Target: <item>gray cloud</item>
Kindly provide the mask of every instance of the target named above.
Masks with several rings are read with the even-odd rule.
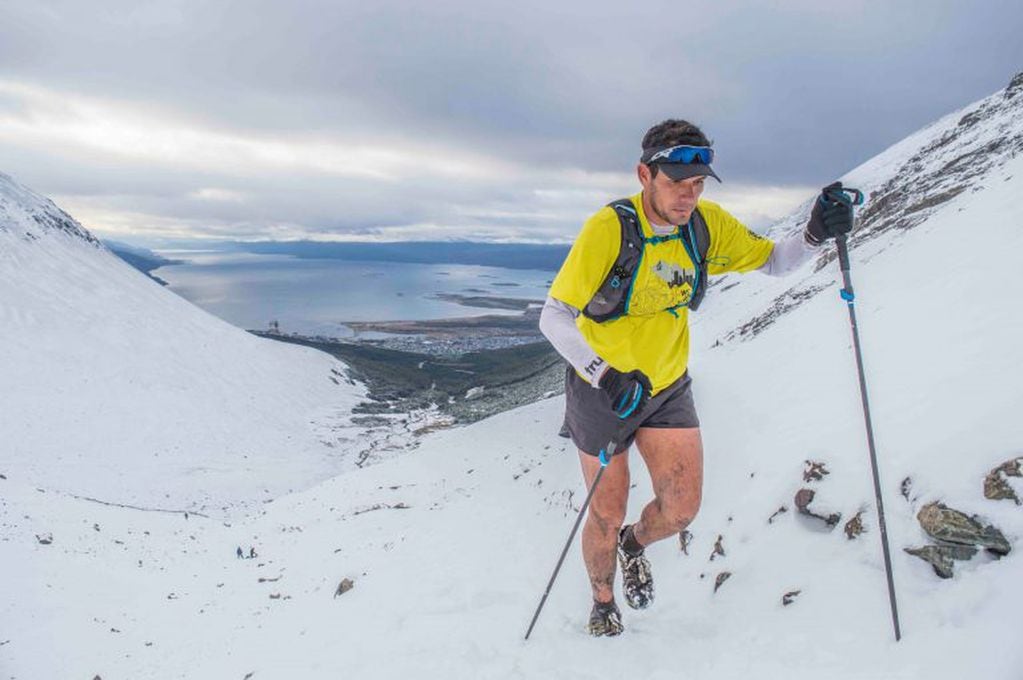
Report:
[[[0,81],[45,91],[47,119],[39,102],[0,87],[0,118],[27,126],[18,139],[0,136],[2,168],[43,191],[61,194],[94,216],[92,227],[112,229],[111,214],[148,215],[158,224],[255,236],[280,223],[315,233],[387,233],[388,228],[474,230],[530,237],[561,236],[613,192],[628,191],[642,131],[657,120],[681,115],[702,124],[717,143],[720,173],[732,187],[788,186],[806,188],[826,183],[931,120],[1003,86],[1023,64],[1023,48],[1014,33],[1023,22],[1023,7],[1015,2],[850,2],[835,6],[793,1],[780,8],[760,3],[647,2],[638,7],[580,2],[493,4],[448,0],[427,5],[398,2],[207,2],[106,2],[99,6],[73,2],[6,3],[0,10]],[[456,159],[460,168],[435,167],[389,176],[386,162],[379,178],[353,176],[342,161],[358,145],[435,160]],[[88,116],[88,106],[101,106],[100,118],[130,109],[127,121],[151,120],[124,144],[107,144],[131,125],[69,139],[46,131],[61,118],[60,96],[69,102],[68,116]],[[203,132],[195,149],[210,149],[209,163],[174,157],[175,139],[187,140],[189,129]],[[153,131],[175,126],[182,130],[145,149]],[[561,205],[543,205],[535,196],[546,189],[563,198]],[[746,217],[761,223],[768,215],[751,208]],[[316,165],[319,146],[332,150]]]

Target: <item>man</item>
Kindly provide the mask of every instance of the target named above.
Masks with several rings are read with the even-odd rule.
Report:
[[[540,321],[540,329],[570,365],[566,374],[566,411],[562,436],[570,436],[578,449],[584,478],[588,488],[604,462],[607,467],[593,496],[582,536],[582,548],[594,599],[588,630],[595,636],[620,634],[623,628],[613,589],[616,553],[622,570],[624,598],[631,608],[644,609],[654,600],[653,580],[644,547],[682,531],[694,519],[701,502],[703,450],[688,372],[688,314],[700,305],[708,275],[757,270],[772,275],[783,275],[807,261],[825,240],[852,229],[852,207],[822,196],[816,203],[805,231],[775,243],[755,234],[715,203],[700,199],[707,176],[714,177],[712,144],[697,126],[674,118],[652,127],[644,137],[637,172],[643,192],[600,210],[588,219],[552,285]],[[635,523],[623,527],[630,482],[627,451],[634,441],[651,477],[654,495]],[[607,460],[604,450],[613,439],[618,454]]]

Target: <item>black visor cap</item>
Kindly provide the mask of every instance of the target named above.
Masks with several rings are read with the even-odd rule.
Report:
[[[714,177],[717,181],[722,182],[709,165],[694,163],[687,164],[679,163],[656,163],[659,170],[673,180],[680,180],[690,178],[696,176],[707,176]]]

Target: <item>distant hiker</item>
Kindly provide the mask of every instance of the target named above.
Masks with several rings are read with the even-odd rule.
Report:
[[[244,554],[242,549],[239,545],[236,552],[237,558],[243,558]]]
[[[599,453],[614,438],[622,455],[613,455],[593,496],[582,535],[582,548],[594,599],[588,630],[594,635],[618,635],[623,629],[613,590],[616,551],[622,569],[624,598],[629,606],[640,610],[653,602],[654,586],[644,547],[685,530],[698,512],[701,500],[703,455],[700,430],[687,369],[689,346],[688,314],[697,309],[706,291],[708,275],[757,270],[772,275],[786,274],[805,262],[825,240],[852,229],[851,207],[817,200],[805,230],[775,243],[754,233],[716,203],[700,199],[707,176],[720,180],[710,167],[715,155],[707,138],[697,126],[682,120],[666,120],[645,133],[637,174],[643,191],[599,210],[587,220],[552,285],[540,319],[540,329],[570,365],[566,375],[566,412],[561,435],[571,438],[578,449],[584,478],[589,487],[600,467]],[[635,523],[623,527],[630,481],[627,452],[634,440],[651,477],[655,495]]]
[[[253,559],[257,557],[257,554],[254,548],[250,546],[250,550],[249,553],[248,558]]]

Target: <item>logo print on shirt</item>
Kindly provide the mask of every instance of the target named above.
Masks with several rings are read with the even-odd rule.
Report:
[[[695,273],[685,269],[676,264],[670,264],[663,261],[658,261],[652,270],[660,279],[666,283],[669,288],[679,288],[688,284],[691,288],[695,286]]]

